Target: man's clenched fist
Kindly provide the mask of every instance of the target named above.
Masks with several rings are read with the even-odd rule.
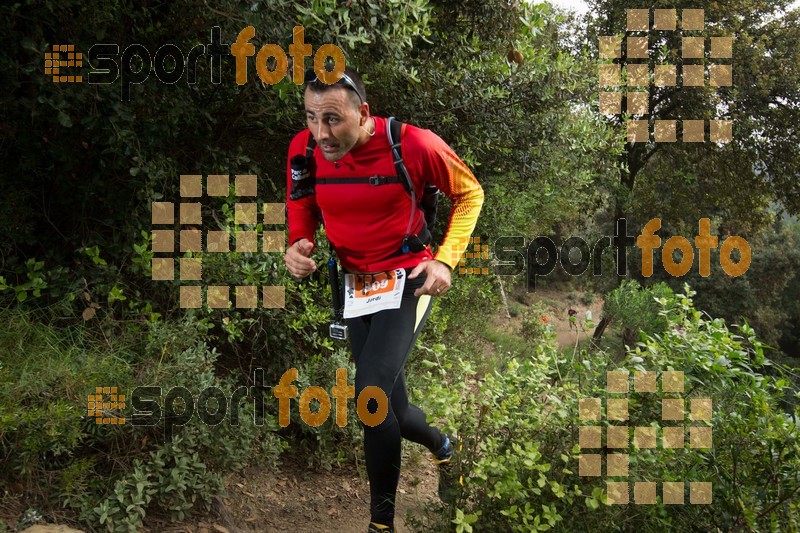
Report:
[[[315,245],[305,238],[297,241],[289,247],[284,257],[285,264],[292,277],[301,279],[306,277],[316,270],[316,263],[309,257],[313,251]]]

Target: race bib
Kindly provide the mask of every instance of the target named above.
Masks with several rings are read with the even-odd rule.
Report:
[[[374,313],[383,310],[400,308],[401,304],[406,273],[402,268],[376,274],[345,274],[345,304],[343,318],[352,318]]]

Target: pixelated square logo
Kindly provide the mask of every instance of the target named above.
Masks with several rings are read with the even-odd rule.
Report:
[[[57,83],[80,83],[84,80],[81,74],[75,74],[74,68],[78,68],[83,66],[83,53],[74,51],[74,45],[70,44],[53,44],[51,50],[44,53],[44,64],[45,74],[51,77],[52,82]]]
[[[607,371],[607,394],[605,398],[581,398],[578,405],[581,424],[579,428],[579,475],[587,477],[605,477],[608,503],[612,505],[622,505],[633,503],[641,505],[656,504],[659,492],[664,505],[684,505],[687,483],[690,504],[712,504],[712,483],[704,481],[668,481],[662,480],[628,481],[631,455],[645,449],[686,449],[711,449],[713,439],[711,423],[712,415],[712,400],[708,398],[684,398],[684,374],[680,371],[665,371],[661,373],[661,421],[655,420],[646,426],[630,426],[630,374],[627,370]],[[633,391],[638,394],[658,394],[658,373],[654,371],[635,371],[633,378]],[[603,425],[604,419],[609,425]]]
[[[680,141],[690,143],[730,143],[733,137],[732,120],[720,118],[707,120],[690,117],[670,119],[648,117],[653,111],[653,87],[675,87],[681,90],[703,90],[708,87],[714,90],[733,86],[733,36],[705,36],[705,9],[680,9],[680,26],[677,9],[626,9],[626,30],[624,35],[608,35],[599,37],[599,113],[606,115],[626,116],[627,141],[631,143],[672,143]],[[680,32],[680,49],[674,52],[682,58],[682,64],[651,64],[650,59],[652,49],[663,32]]]
[[[117,387],[96,387],[94,394],[89,394],[87,400],[87,417],[94,418],[96,425],[123,425],[127,420],[123,417],[118,415],[121,410],[125,408],[125,400],[126,398],[124,394],[118,394]]]
[[[457,245],[453,252],[459,258],[458,265],[458,272],[462,275],[489,275],[491,269],[483,264],[476,264],[474,260],[485,260],[489,259],[489,245],[483,242],[481,237],[470,237],[466,247],[466,251],[462,256],[458,253],[462,246]]]
[[[220,285],[211,283],[203,278],[203,255],[221,253],[283,253],[285,249],[285,223],[285,203],[258,203],[257,198],[257,175],[236,175],[233,184],[237,201],[234,205],[234,228],[221,230],[204,229],[201,199],[204,194],[208,197],[228,197],[231,191],[230,175],[207,175],[204,180],[202,175],[180,175],[180,203],[166,202],[152,202],[152,252],[151,279],[158,281],[180,281],[180,307],[185,309],[205,307],[209,309],[258,308],[260,299],[262,308],[285,308],[285,286]],[[260,222],[271,229],[260,231],[254,229]],[[185,254],[175,258],[176,253]]]

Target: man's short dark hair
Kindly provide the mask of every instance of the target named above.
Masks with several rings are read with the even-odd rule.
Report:
[[[344,68],[344,75],[353,81],[351,85],[344,77],[337,82],[332,84],[328,84],[318,79],[313,69],[306,72],[306,87],[313,92],[318,93],[322,93],[337,87],[341,87],[353,92],[358,105],[367,101],[366,92],[366,87],[359,73],[350,66]]]

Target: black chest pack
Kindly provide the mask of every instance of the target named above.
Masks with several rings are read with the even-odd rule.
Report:
[[[420,198],[403,162],[401,144],[402,123],[390,116],[387,120],[387,132],[396,174],[392,176],[377,175],[366,177],[332,178],[316,178],[313,153],[317,144],[309,133],[305,156],[301,155],[294,156],[290,162],[292,176],[291,201],[315,194],[315,184],[335,185],[340,184],[368,184],[374,186],[383,186],[396,183],[402,184],[411,196],[412,206],[411,212],[403,240],[398,249],[391,257],[411,252],[417,253],[422,251],[432,242],[432,232],[436,219],[439,189],[430,184],[425,184]],[[411,231],[417,208],[425,214],[422,228],[416,232]]]

